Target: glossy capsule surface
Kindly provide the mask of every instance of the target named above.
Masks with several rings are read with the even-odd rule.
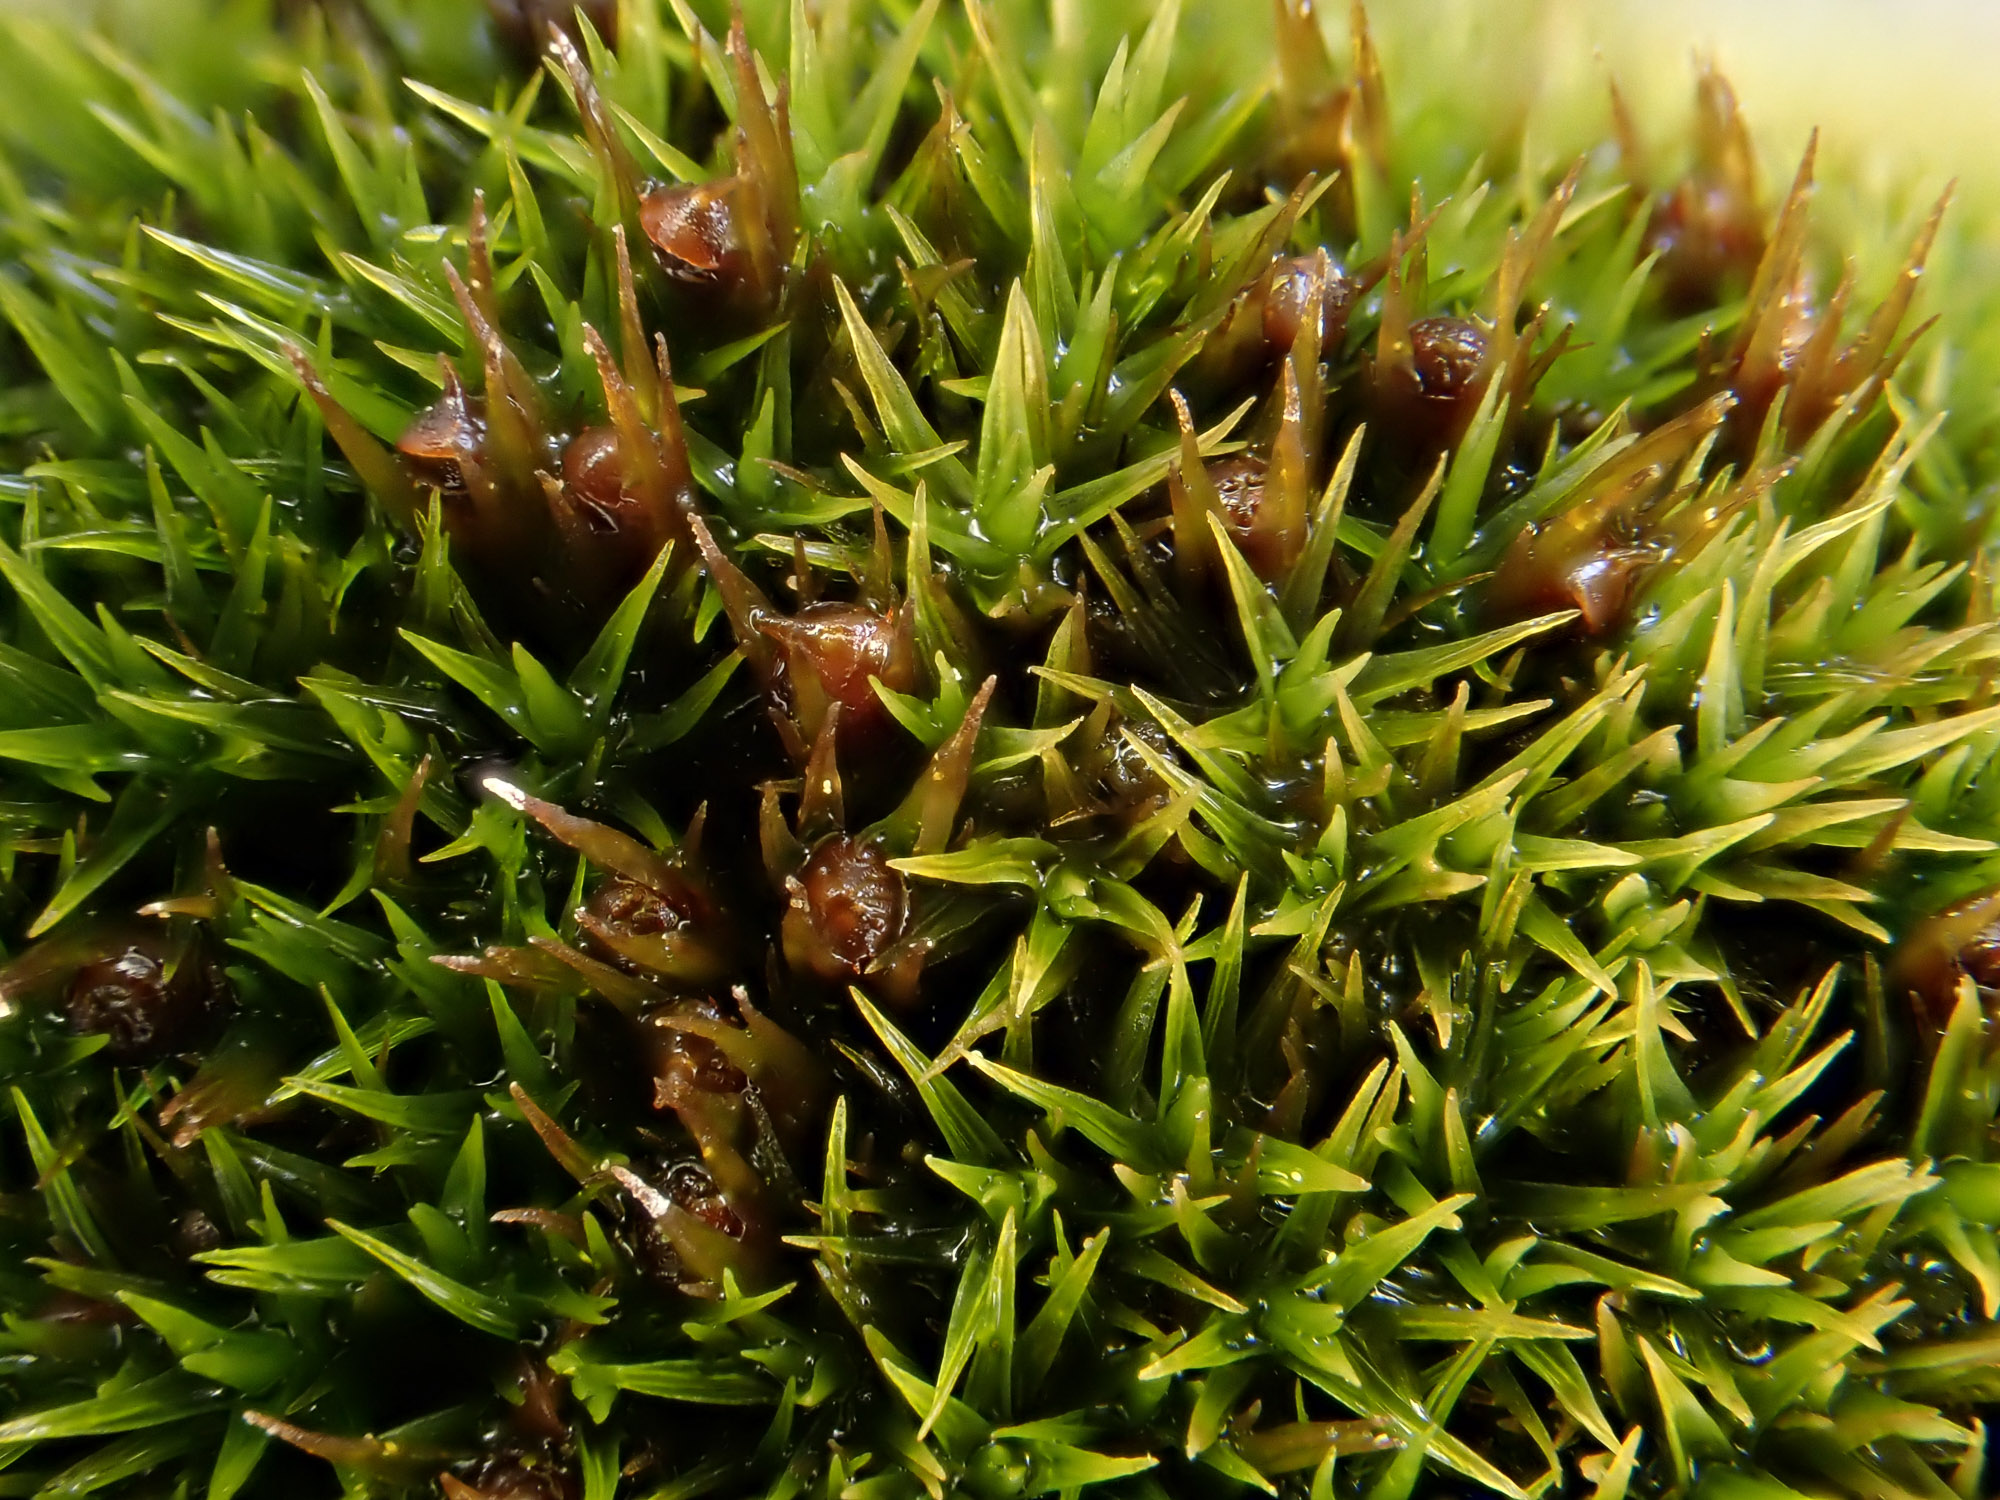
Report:
[[[860,976],[901,935],[907,916],[907,892],[902,878],[879,845],[839,835],[822,842],[812,853],[799,875],[784,926],[785,949],[791,961],[831,982]]]
[[[1262,322],[1264,337],[1274,350],[1282,352],[1293,348],[1306,315],[1319,258],[1301,255],[1284,261],[1275,268],[1263,304]],[[1358,291],[1355,282],[1335,267],[1330,267],[1321,292],[1320,354],[1328,359],[1338,354],[1345,339],[1347,325]]]
[[[66,1020],[73,1032],[108,1037],[107,1053],[120,1063],[147,1064],[201,1045],[232,1003],[228,981],[212,958],[193,942],[176,948],[142,939],[80,967],[68,985],[62,1006]]]
[[[684,279],[718,281],[742,274],[744,250],[729,180],[719,182],[692,184],[656,189],[645,195],[640,204],[640,224],[666,272]]]
[[[479,463],[486,441],[485,407],[483,399],[455,389],[417,415],[396,442],[397,451],[403,455],[418,481],[452,495],[467,490],[467,469]]]

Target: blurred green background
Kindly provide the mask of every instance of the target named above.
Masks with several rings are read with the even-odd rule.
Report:
[[[1545,110],[1552,100],[1602,102],[1605,80],[1614,75],[1641,112],[1664,124],[1662,112],[1685,108],[1696,56],[1711,57],[1736,85],[1766,152],[1793,159],[1813,125],[1821,128],[1829,154],[1882,178],[1929,172],[1940,181],[1956,174],[1975,192],[2000,179],[1992,145],[2000,133],[2000,5],[1988,0],[1618,0],[1376,0],[1370,14],[1387,52],[1408,65],[1475,69],[1483,88],[1505,79]],[[155,8],[148,0],[0,0],[0,10],[70,17],[117,12],[140,16]],[[1241,0],[1247,21],[1262,25],[1267,0]],[[242,8],[243,0],[208,0],[214,10]],[[1347,0],[1319,0],[1324,8],[1339,13]],[[1058,0],[1086,10],[1090,0]],[[1391,83],[1410,74],[1392,66]]]
[[[1684,166],[1697,68],[1708,59],[1733,83],[1762,158],[1762,201],[1774,213],[1813,128],[1822,132],[1813,220],[1825,274],[1835,274],[1833,254],[1854,253],[1863,296],[1886,283],[1940,190],[1957,178],[1957,204],[1931,260],[1921,313],[1944,313],[1947,332],[1930,338],[1904,376],[1952,407],[1962,447],[1985,450],[2000,440],[1991,393],[2000,381],[2000,217],[2000,0],[1448,0],[1374,0],[1369,9],[1399,129],[1430,138],[1426,159],[1441,164],[1440,180],[1421,184],[1430,203],[1461,189],[1472,169],[1509,181],[1520,167],[1525,202],[1582,150],[1610,151],[1612,80],[1632,105],[1655,177],[1665,181]],[[293,80],[258,76],[260,69],[295,66],[274,57],[242,59],[213,37],[254,34],[249,17],[319,6],[330,13],[369,12],[397,32],[435,33],[452,8],[436,0],[0,0],[0,11],[70,22],[93,17],[172,89],[199,78],[198,95],[250,105],[265,84],[287,89]],[[1186,53],[1220,68],[1225,53],[1269,52],[1270,0],[1235,0],[1191,18],[1185,29],[1205,33]],[[478,61],[434,47],[427,62],[443,83],[477,91],[487,75]],[[40,121],[18,85],[0,107],[12,130],[34,138]],[[1086,29],[1107,12],[1093,0],[1047,0],[1071,27]],[[1330,37],[1346,33],[1348,0],[1317,0]],[[696,10],[726,16],[728,0],[693,0]],[[0,56],[0,84],[12,72]]]

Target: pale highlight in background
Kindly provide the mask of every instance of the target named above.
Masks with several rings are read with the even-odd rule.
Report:
[[[1883,145],[1937,170],[1990,179],[1996,176],[1992,145],[2000,132],[2000,6],[1987,0],[1686,0],[1674,5],[1623,5],[1617,37],[1605,46],[1606,55],[1709,46],[1756,114],[1761,131],[1801,141],[1815,124],[1841,156],[1863,157]]]
[[[1444,0],[1371,0],[1372,17],[1387,49],[1420,66],[1427,54],[1539,73],[1542,96],[1580,91],[1602,97],[1604,79],[1614,73],[1644,117],[1658,123],[1686,105],[1696,55],[1711,56],[1735,84],[1765,151],[1774,158],[1795,159],[1811,127],[1820,126],[1831,154],[1844,161],[1868,159],[2000,185],[1993,147],[2000,129],[2000,0]],[[0,9],[70,17],[132,7],[132,0],[0,0]],[[1344,36],[1346,0],[1317,0],[1331,35]],[[1261,22],[1271,0],[1237,0]],[[1463,32],[1479,34],[1477,51],[1463,51]],[[1059,7],[1089,0],[1054,0]]]
[[[1819,127],[1827,156],[1870,173],[1924,173],[1941,180],[1956,175],[1975,193],[2000,191],[1994,144],[2000,136],[2000,6],[1992,0],[1593,0],[1500,0],[1547,40],[1542,53],[1571,86],[1587,83],[1574,73],[1583,58],[1617,79],[1646,117],[1658,120],[1686,107],[1694,57],[1710,56],[1733,84],[1770,163],[1795,160],[1813,127]]]
[[[1828,253],[1855,254],[1863,301],[1888,284],[1918,226],[1948,182],[1957,178],[1956,205],[1931,260],[1934,284],[1949,280],[1961,302],[1953,321],[1959,335],[2000,326],[2000,238],[1989,232],[2000,209],[2000,0],[1383,0],[1368,5],[1400,129],[1422,131],[1433,117],[1471,143],[1526,139],[1530,172],[1523,208],[1579,149],[1609,150],[1613,79],[1632,107],[1656,184],[1685,169],[1697,67],[1706,58],[1732,83],[1760,154],[1762,202],[1775,213],[1815,126],[1821,131],[1813,221],[1816,241]],[[1328,36],[1345,43],[1346,0],[1316,0]],[[1423,185],[1431,201],[1461,187],[1454,179]],[[1925,370],[1946,341],[1935,338],[1918,362]]]

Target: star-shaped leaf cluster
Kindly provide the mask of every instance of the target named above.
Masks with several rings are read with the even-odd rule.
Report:
[[[1815,150],[1771,193],[1728,84],[1706,71],[1676,145],[1613,98],[1518,126],[1496,64],[1409,55],[1413,19],[1210,3],[689,0],[156,0],[79,21],[0,17],[0,1237],[0,1493],[529,1497],[1197,1495],[1979,1496],[1990,1491],[1983,1412],[2000,1396],[2000,1074],[1991,1035],[2000,974],[2000,650],[1988,523],[1996,336],[1968,225],[1922,198],[1878,204],[1867,234],[1814,229]]]

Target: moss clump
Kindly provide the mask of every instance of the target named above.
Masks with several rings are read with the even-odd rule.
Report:
[[[1663,147],[1612,105],[1595,154],[1542,156],[1459,76],[1385,77],[1369,32],[1297,4],[757,3],[157,0],[84,23],[0,21],[0,1075],[1,1495],[894,1496],[1983,1496],[1986,1403],[2000,1396],[2000,1075],[1987,1008],[2000,977],[2000,701],[1983,461],[1992,388],[1970,281],[1917,297],[1942,210],[1896,203],[1844,263],[1810,234],[1811,152],[1788,192],[1764,193],[1728,87],[1704,76],[1686,146]]]

